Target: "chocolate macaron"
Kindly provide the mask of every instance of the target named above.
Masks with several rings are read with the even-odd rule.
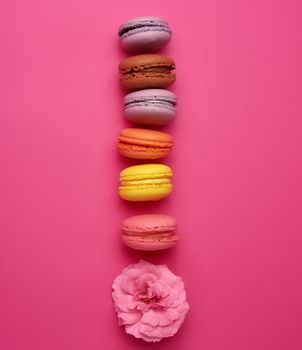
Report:
[[[129,57],[122,61],[119,66],[121,84],[125,90],[132,91],[141,89],[160,88],[167,88],[175,81],[176,75],[174,72],[175,66],[173,59],[167,56],[155,54],[146,54]]]

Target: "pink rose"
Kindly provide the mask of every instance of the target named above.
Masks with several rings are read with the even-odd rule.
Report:
[[[166,265],[160,265],[156,266],[150,263],[141,260],[139,263],[130,265],[124,269],[122,274],[117,277],[113,283],[113,297],[115,309],[118,316],[119,324],[125,326],[125,332],[149,342],[157,342],[164,338],[173,336],[177,332],[184,320],[189,308],[186,298],[186,294],[183,281],[180,277],[176,276],[168,269]]]

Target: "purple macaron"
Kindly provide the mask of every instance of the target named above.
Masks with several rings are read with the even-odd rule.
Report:
[[[149,17],[140,17],[134,18],[121,25],[119,29],[119,34],[122,48],[126,51],[133,53],[137,53],[152,52],[159,50],[169,43],[172,33],[167,22],[161,18],[157,17],[147,16]]]
[[[170,91],[163,89],[146,89],[144,90],[140,90],[129,94],[124,97],[124,112],[126,119],[133,123],[143,125],[148,125],[161,126],[169,124],[176,116],[176,106],[177,102],[175,94]]]

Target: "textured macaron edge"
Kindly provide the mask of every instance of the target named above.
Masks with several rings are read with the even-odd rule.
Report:
[[[121,183],[125,185],[128,184],[135,184],[136,182],[140,182],[144,181],[148,185],[148,181],[152,181],[153,184],[157,179],[157,183],[161,184],[164,183],[169,182],[171,177],[172,177],[172,170],[171,172],[161,173],[153,173],[129,174],[120,174],[120,179]]]
[[[173,139],[171,135],[167,133],[155,130],[148,129],[134,128],[126,128],[122,129],[119,135],[119,142],[125,144],[141,146],[161,148],[172,148],[173,144]]]
[[[158,103],[162,103],[170,105],[174,109],[177,104],[177,100],[176,95],[172,92],[168,90],[162,89],[143,89],[145,90],[141,90],[130,93],[125,96],[123,101],[125,109],[126,108],[132,106],[130,105],[139,104],[145,104],[152,103],[156,104]]]
[[[171,235],[175,234],[175,233],[177,229],[177,225],[167,225],[163,224],[155,226],[147,226],[143,227],[142,225],[128,225],[124,223],[123,223],[121,227],[123,234],[128,235],[135,235],[133,236],[140,235],[145,235],[149,234],[156,235],[166,234]]]
[[[145,178],[143,179],[154,178],[170,178],[173,174],[172,170],[168,165],[159,163],[152,163],[150,164],[144,164],[136,165],[124,168],[120,173],[120,179],[138,179]]]
[[[158,251],[173,248],[176,244],[178,240],[178,237],[173,238],[169,237],[168,239],[162,240],[156,240],[145,237],[140,239],[136,237],[132,238],[133,237],[125,236],[123,234],[122,239],[123,243],[128,247],[135,250],[146,251]]]
[[[170,152],[170,148],[160,148],[148,147],[119,143],[118,147],[120,154],[126,157],[134,159],[148,159],[152,160],[162,158],[167,156]]]
[[[128,232],[141,233],[150,232],[157,233],[155,232],[164,233],[172,233],[176,231],[178,226],[176,220],[173,216],[162,214],[142,214],[140,215],[136,215],[128,217],[123,220],[121,224],[121,230],[124,232]]]
[[[143,54],[141,55],[137,55],[126,58],[120,62],[119,66],[119,70],[122,75],[125,75],[130,73],[134,73],[151,70],[156,70],[163,69],[166,71],[172,71],[176,68],[174,60],[168,56],[156,54]]]

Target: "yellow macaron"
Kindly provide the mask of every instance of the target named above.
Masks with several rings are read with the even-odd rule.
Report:
[[[142,164],[125,168],[120,174],[120,179],[119,194],[121,198],[130,201],[156,201],[165,197],[171,193],[172,189],[171,178],[173,174],[171,169],[167,165],[159,164]]]

